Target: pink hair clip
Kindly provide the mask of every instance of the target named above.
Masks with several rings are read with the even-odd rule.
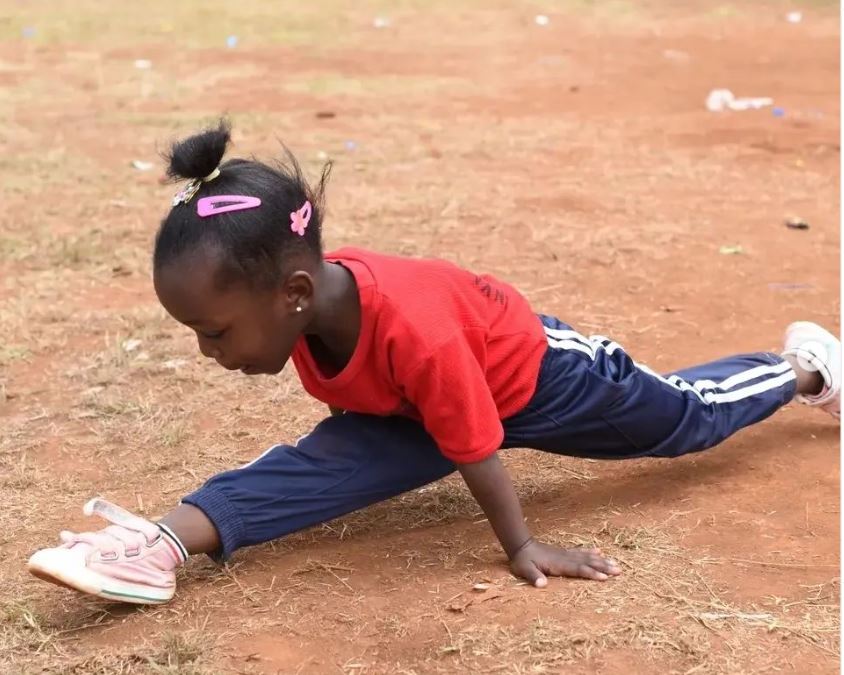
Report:
[[[238,195],[215,195],[217,196],[205,197],[199,200],[197,206],[197,212],[200,217],[207,217],[223,213],[243,210],[255,208],[261,206],[261,200],[257,197]]]
[[[306,201],[302,207],[298,210],[290,213],[291,223],[291,230],[295,233],[303,237],[307,228],[312,214],[312,207],[310,202]]]

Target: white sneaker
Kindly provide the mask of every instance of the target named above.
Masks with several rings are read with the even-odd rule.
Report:
[[[98,515],[112,524],[97,532],[74,533],[65,531],[60,534],[63,544],[57,547],[39,550],[30,557],[28,564],[29,572],[41,579],[82,592],[128,603],[143,604],[165,603],[173,597],[175,590],[175,569],[183,563],[187,554],[180,542],[167,530],[102,499],[96,498],[89,501],[84,508],[85,515]]]
[[[819,325],[811,322],[802,321],[793,323],[786,329],[784,355],[795,355],[805,369],[818,372],[823,377],[824,385],[820,393],[813,395],[799,395],[795,397],[798,402],[821,408],[840,420],[840,401],[842,378],[841,341]]]

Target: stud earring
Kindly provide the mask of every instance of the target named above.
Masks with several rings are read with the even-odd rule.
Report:
[[[296,308],[296,312],[299,313],[300,313],[304,310],[303,309],[301,306],[297,306]]]

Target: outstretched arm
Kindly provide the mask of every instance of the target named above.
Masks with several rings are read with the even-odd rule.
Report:
[[[580,577],[601,580],[620,573],[618,564],[602,556],[598,550],[575,549],[565,550],[534,541],[525,523],[520,505],[509,475],[493,449],[501,447],[504,431],[499,411],[476,353],[484,354],[486,334],[482,331],[461,330],[422,359],[415,358],[412,350],[394,354],[393,362],[399,366],[409,364],[406,370],[400,368],[397,377],[407,398],[417,409],[425,427],[445,456],[457,465],[471,492],[482,508],[509,558],[512,572],[539,587],[547,585],[546,575]],[[405,350],[414,345],[412,340],[398,344]]]
[[[511,479],[496,453],[481,462],[459,465],[459,469],[467,485],[487,517],[509,559],[512,572],[538,587],[547,586],[546,575],[578,577],[603,581],[621,573],[616,561],[603,557],[599,549],[563,549],[535,541],[525,523],[521,507]]]

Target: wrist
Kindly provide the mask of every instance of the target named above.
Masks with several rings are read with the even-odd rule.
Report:
[[[505,551],[507,554],[509,560],[513,560],[519,553],[529,546],[535,542],[534,538],[530,535],[528,535],[527,539],[526,539],[512,551],[505,547]]]

